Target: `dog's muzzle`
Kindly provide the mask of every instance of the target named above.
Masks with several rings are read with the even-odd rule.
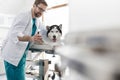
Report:
[[[55,35],[54,35],[52,40],[54,41],[52,42],[56,42],[57,40]]]

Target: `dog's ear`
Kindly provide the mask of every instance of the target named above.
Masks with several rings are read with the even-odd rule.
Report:
[[[46,29],[49,30],[50,28],[50,26],[46,26]]]
[[[59,27],[62,31],[62,24],[60,24]]]

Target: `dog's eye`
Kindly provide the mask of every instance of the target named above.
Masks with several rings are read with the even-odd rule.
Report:
[[[58,31],[55,32],[58,33]]]

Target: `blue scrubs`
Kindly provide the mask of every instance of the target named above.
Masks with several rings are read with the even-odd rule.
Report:
[[[4,61],[5,68],[7,79],[8,80],[25,80],[25,67],[26,59],[26,55],[27,55],[30,44],[31,43],[29,43],[24,53],[24,54],[19,63],[18,66],[15,66],[11,64],[6,61]],[[32,33],[31,35],[33,36],[34,35],[36,31],[36,27],[35,23],[36,19],[33,19]]]

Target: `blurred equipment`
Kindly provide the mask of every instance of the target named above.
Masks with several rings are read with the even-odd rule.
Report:
[[[55,51],[58,53],[62,56],[62,60],[61,58],[63,64],[61,65],[65,66],[69,66],[70,70],[70,74],[69,76],[65,76],[64,80],[120,80],[120,44],[120,38],[119,33],[120,35],[120,29],[108,29],[104,30],[89,31],[85,32],[72,32],[67,34],[64,41],[65,46],[59,48]]]

